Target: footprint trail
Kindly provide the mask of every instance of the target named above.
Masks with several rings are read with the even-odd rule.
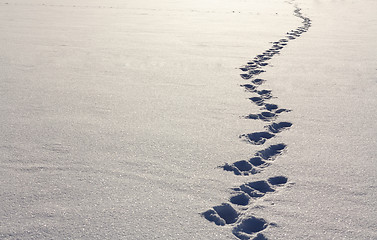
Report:
[[[287,32],[285,37],[271,43],[271,47],[255,57],[246,64],[239,68],[243,73],[240,74],[241,78],[248,81],[248,83],[240,85],[246,91],[254,95],[249,98],[251,103],[260,107],[260,112],[243,116],[244,119],[259,120],[268,124],[264,127],[264,131],[255,132],[239,135],[240,139],[252,145],[263,145],[269,140],[275,137],[283,131],[291,128],[293,124],[290,122],[276,122],[281,113],[289,113],[291,109],[281,108],[275,104],[268,101],[276,98],[272,93],[272,89],[259,89],[267,80],[260,77],[266,71],[264,67],[268,66],[270,61],[274,56],[279,54],[290,42],[297,39],[311,27],[311,20],[303,15],[300,8],[295,5],[295,9],[293,15],[302,19],[302,25]],[[257,201],[262,201],[264,196],[268,194],[272,194],[282,188],[288,182],[288,178],[284,176],[275,176],[266,180],[247,182],[237,187],[233,188],[228,202],[215,206],[200,214],[207,220],[219,226],[231,226],[233,234],[239,239],[246,239],[263,240],[267,239],[263,233],[264,230],[271,226],[276,226],[276,224],[272,223],[261,217],[250,215],[250,211]],[[269,166],[282,154],[286,151],[287,145],[283,143],[269,145],[264,149],[257,152],[247,160],[241,160],[230,163],[226,163],[221,167],[224,171],[228,171],[238,176],[249,176],[259,173],[264,169]]]
[[[270,194],[277,191],[287,183],[288,179],[283,176],[277,176],[265,180],[250,182],[243,184],[240,186],[232,189],[232,194],[228,202],[222,204],[214,207],[202,213],[202,216],[211,222],[219,226],[224,226],[228,225],[232,227],[232,233],[240,239],[249,239],[255,235],[261,239],[265,239],[261,232],[269,226],[273,226],[276,224],[270,223],[265,219],[258,217],[249,215],[249,211],[257,201],[263,198],[266,194]]]

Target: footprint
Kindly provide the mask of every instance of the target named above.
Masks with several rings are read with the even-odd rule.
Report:
[[[243,184],[237,188],[233,188],[233,194],[234,196],[238,196],[242,194],[247,194],[249,197],[249,202],[251,198],[252,199],[262,198],[265,194],[276,191],[276,187],[278,187],[282,186],[288,182],[288,178],[284,176],[278,176],[267,179],[267,181],[264,180],[251,182]],[[244,202],[241,201],[242,204],[238,204],[239,205],[243,205]],[[235,204],[237,204],[236,200]]]
[[[240,161],[235,162],[232,164],[225,163],[223,166],[219,166],[224,169],[223,170],[232,172],[236,175],[246,175],[255,174],[259,172],[256,168],[255,169],[250,161],[242,160]]]
[[[277,114],[272,112],[266,111],[265,111],[258,114],[250,114],[247,116],[244,117],[248,119],[253,119],[257,120],[258,119],[263,121],[270,122],[276,119],[277,115]]]
[[[237,226],[233,228],[233,234],[237,237],[242,240],[250,239],[253,236],[251,235],[260,232],[268,227],[269,223],[265,220],[263,218],[259,218],[252,216],[241,221]]]
[[[223,226],[226,224],[231,224],[236,222],[239,216],[239,213],[228,203],[223,203],[222,205],[216,206],[209,210],[203,213],[202,212],[202,216],[206,218],[208,221],[212,221],[213,222],[217,225]]]
[[[287,183],[288,180],[289,179],[283,176],[275,176],[277,177],[272,177],[268,179],[268,181],[271,185],[275,185],[280,186]]]
[[[278,109],[274,112],[278,114],[284,112],[289,112],[292,110],[286,109],[282,108],[284,109]]]
[[[261,91],[257,91],[257,95],[258,93],[261,97],[261,98],[265,99],[269,99],[272,98],[271,90],[259,90]]]
[[[257,69],[258,70],[249,70],[249,73],[247,74],[240,74],[240,75],[242,78],[247,80],[251,78],[256,75],[260,75],[258,74],[265,72],[265,70],[261,70]]]
[[[257,65],[255,61],[253,60],[246,63],[249,65],[254,66],[256,67]]]
[[[250,100],[256,104],[257,106],[261,106],[264,105],[264,100],[260,97],[253,97],[248,99]]]
[[[261,108],[269,111],[264,111],[258,114],[250,114],[246,116],[244,116],[244,118],[249,119],[266,121],[267,122],[271,122],[275,120],[277,120],[276,119],[280,113],[285,112],[289,112],[292,110],[284,109],[277,109],[269,104],[265,104],[263,108]]]
[[[258,55],[254,58],[254,59],[258,61],[263,61],[261,62],[266,61],[271,59],[271,58],[265,55],[267,54],[263,53]]]
[[[263,181],[258,181],[246,183],[246,185],[252,189],[253,189],[260,192],[261,193],[263,193],[263,195],[268,192],[273,192],[275,191],[267,182],[262,180]],[[259,196],[260,195],[256,196],[259,197]]]
[[[248,134],[244,134],[240,135],[240,138],[244,138],[245,140],[246,141],[254,145],[260,145],[264,144],[266,140],[270,139],[275,136],[275,134],[279,133],[284,130],[290,128],[293,124],[289,122],[280,122],[278,123],[273,123],[265,127],[268,131],[260,132],[256,132]],[[258,105],[262,104],[263,100],[260,98],[256,98],[254,102]],[[256,100],[260,99],[260,101]]]
[[[238,68],[241,70],[245,72],[245,71],[249,71],[249,72],[253,70],[258,70],[259,67],[258,64],[253,62],[253,63],[245,65],[245,66]]]
[[[239,193],[235,195],[230,198],[230,202],[237,205],[245,206],[249,204],[250,199],[251,199],[249,195],[243,192],[241,193]]]
[[[265,80],[259,78],[255,79],[251,82],[257,85],[259,85],[263,84],[266,80]]]
[[[266,140],[270,139],[276,135],[269,133],[271,132],[253,132],[255,133],[248,134],[244,134],[239,137],[244,138],[246,139],[244,140],[248,142],[251,144],[256,145],[260,145],[264,144]]]
[[[265,109],[271,112],[273,112],[277,114],[279,114],[283,112],[289,112],[292,110],[281,108],[283,109],[279,109],[278,106],[279,105],[274,104],[270,104],[266,103],[262,109]]]
[[[270,111],[274,111],[278,109],[278,105],[274,104],[265,104],[265,106],[264,106],[266,110]]]
[[[208,220],[208,221],[213,222],[217,225],[222,226],[224,226],[226,224],[225,220],[220,217],[215,210],[211,209],[209,210],[205,211],[207,212],[202,213],[202,216]]]
[[[272,145],[267,148],[263,150],[258,151],[254,156],[248,160],[242,160],[235,162],[232,164],[225,163],[223,166],[219,166],[224,169],[223,170],[232,172],[236,175],[246,175],[244,176],[260,173],[261,169],[267,167],[274,161],[277,156],[281,155],[286,148],[286,144],[280,143],[282,144],[278,144]]]
[[[249,163],[254,166],[257,167],[261,168],[266,167],[270,164],[265,161],[261,159],[263,158],[257,156],[255,157],[254,157],[250,159],[249,158]]]
[[[243,84],[245,85],[241,85],[239,86],[246,88],[244,89],[250,92],[255,92],[257,87],[255,85],[249,84]]]
[[[279,133],[284,130],[291,127],[292,125],[292,123],[288,122],[281,122],[277,123],[272,123],[272,124],[265,127],[266,128],[267,128],[269,132],[274,133]]]
[[[265,72],[265,70],[261,70],[255,69],[257,70],[253,70],[249,71],[249,74],[256,75],[258,75],[264,72]]]
[[[246,80],[250,79],[253,75],[251,74],[240,74],[241,77]]]
[[[255,155],[256,157],[260,157],[265,160],[272,161],[284,151],[287,147],[285,144],[282,143],[278,144],[272,145],[265,149],[257,152]],[[252,164],[255,166],[257,165]]]

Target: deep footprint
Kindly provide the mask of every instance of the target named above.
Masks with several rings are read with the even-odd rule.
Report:
[[[217,225],[223,226],[226,224],[230,224],[234,223],[238,220],[239,214],[229,203],[223,203],[222,205],[216,206],[209,210],[203,213],[202,212],[202,216],[206,218],[209,221],[213,222]]]
[[[250,100],[256,104],[258,106],[263,106],[264,104],[264,100],[262,98],[258,97],[253,97],[248,99]]]
[[[243,193],[239,193],[235,195],[230,198],[230,202],[234,204],[244,206],[248,205],[250,200],[250,196],[248,194],[241,192]]]
[[[255,79],[251,82],[257,85],[259,85],[263,84],[266,80],[258,78],[256,79]]]
[[[270,165],[270,163],[286,149],[286,145],[282,143],[278,144],[272,145],[267,148],[263,150],[258,151],[254,156],[247,161],[246,160],[242,160],[235,162],[232,164],[227,163],[220,167],[224,169],[223,170],[232,172],[236,175],[248,175],[255,174],[261,172],[262,168],[264,168]]]
[[[271,90],[259,90],[261,91],[257,91],[257,95],[258,93],[261,97],[261,98],[265,99],[269,99],[272,98]]]
[[[283,176],[275,176],[277,177],[272,177],[268,179],[268,182],[272,185],[282,185],[286,183],[287,183],[288,180],[289,179]]]
[[[276,119],[277,115],[278,114],[274,113],[268,111],[264,111],[259,114],[250,114],[247,116],[245,116],[245,118],[250,119],[260,120],[268,122],[274,121]]]
[[[282,113],[283,112],[289,112],[292,110],[285,109],[283,108],[279,109],[278,105],[274,104],[265,103],[263,108],[261,108],[271,112],[278,114]]]
[[[275,133],[280,133],[280,132],[289,128],[292,126],[292,123],[288,122],[281,122],[277,123],[273,123],[270,125],[266,126],[266,128],[267,128],[269,132],[273,133],[277,134]]]
[[[265,160],[273,161],[273,160],[285,150],[287,146],[285,144],[281,143],[279,144],[272,145],[265,149],[257,152],[257,153],[254,155],[262,158]]]
[[[242,137],[246,139],[244,140],[250,143],[250,144],[257,145],[261,145],[265,143],[266,141],[266,140],[270,139],[276,135],[269,133],[271,132],[253,132],[255,133],[248,134],[244,134],[239,137],[243,138]]]
[[[239,86],[246,88],[244,89],[250,92],[255,92],[256,90],[256,86],[251,84],[243,84],[245,85],[241,85]]]
[[[245,205],[245,201],[241,201],[241,199],[248,199],[249,202],[250,198],[240,197],[245,195],[242,194],[247,194],[249,197],[254,199],[263,197],[267,193],[276,191],[275,186],[279,187],[287,183],[288,182],[288,178],[283,176],[275,176],[277,177],[273,177],[269,178],[266,182],[265,180],[251,182],[240,185],[239,187],[233,188],[234,192],[233,195],[234,195],[231,199],[237,196],[237,198],[232,200],[234,201],[232,203],[239,205]]]
[[[226,171],[230,171],[234,173],[236,175],[246,175],[255,174],[261,171],[257,169],[253,167],[253,166],[250,162],[243,160],[239,161],[238,161],[232,164],[228,164],[227,162],[224,166],[221,166],[222,169]]]
[[[257,233],[267,228],[268,226],[268,222],[262,218],[259,218],[252,216],[241,221],[238,225],[233,228],[233,234],[240,239],[244,240],[245,239],[249,239],[251,238],[253,234]]]

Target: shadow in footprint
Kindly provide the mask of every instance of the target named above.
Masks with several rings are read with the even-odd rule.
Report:
[[[288,179],[287,177],[283,176],[275,176],[277,177],[272,177],[267,180],[270,184],[275,186],[276,185],[282,185],[287,183]]]
[[[244,160],[240,160],[242,161],[238,161],[233,164],[235,167],[241,171],[247,171],[247,172],[251,171],[253,167],[252,166],[250,163]]]
[[[258,233],[256,237],[253,238],[253,240],[268,240],[262,233]]]
[[[256,167],[265,167],[269,165],[269,164],[264,161],[263,161],[261,157],[254,157],[250,159],[249,162],[252,165]]]
[[[233,196],[230,198],[230,202],[234,204],[244,206],[248,205],[250,200],[250,196],[244,193],[238,193],[238,194]]]
[[[227,203],[223,203],[222,205],[214,207],[213,208],[218,214],[226,223],[227,224],[231,224],[237,221],[239,215],[237,211],[229,204]]]

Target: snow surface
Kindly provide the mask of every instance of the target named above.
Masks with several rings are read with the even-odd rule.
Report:
[[[81,1],[14,0],[0,2],[0,184],[0,239],[246,239],[255,237],[273,239],[377,239],[376,194],[377,105],[376,52],[377,22],[375,2],[303,0],[288,3],[281,0],[174,0]],[[302,19],[293,14],[300,7],[302,16],[311,18],[312,26],[274,55],[258,78],[265,80],[262,85],[255,84],[255,77],[244,79],[240,77],[242,66],[272,46],[274,41],[286,38],[287,32],[303,25]],[[280,112],[275,119],[249,119],[242,116],[261,114],[267,102],[292,111]],[[233,171],[250,165],[246,160],[257,157],[267,163],[241,175]],[[270,133],[272,137],[255,146],[257,132]],[[243,84],[255,85],[258,91],[271,89],[270,98],[267,92],[249,92]],[[210,210],[220,221],[208,221],[204,213]],[[263,99],[259,107],[250,98]],[[246,194],[242,189],[253,189],[252,195]],[[225,162],[233,170],[225,171]]]

